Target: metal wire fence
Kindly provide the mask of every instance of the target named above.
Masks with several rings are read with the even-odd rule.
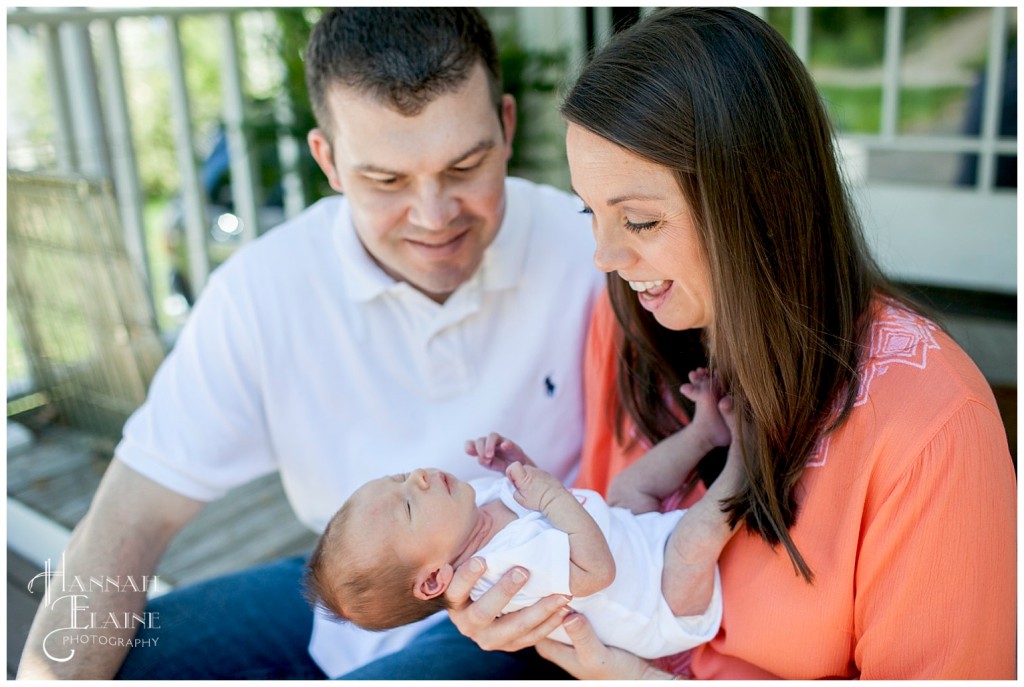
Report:
[[[128,256],[124,234],[110,183],[77,176],[54,176],[8,172],[8,323],[13,326],[36,391],[44,395],[66,424],[103,436],[118,437],[126,417],[143,402],[148,385],[165,353],[156,324],[146,282]]]

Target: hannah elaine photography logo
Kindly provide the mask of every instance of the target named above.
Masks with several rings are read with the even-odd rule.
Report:
[[[44,571],[32,577],[27,586],[29,593],[35,593],[35,584],[41,579],[44,586],[43,607],[66,618],[66,624],[48,633],[43,642],[43,649],[46,656],[57,663],[72,660],[78,646],[98,645],[103,646],[122,646],[134,648],[155,646],[159,638],[142,639],[120,636],[120,630],[159,629],[159,613],[151,612],[95,612],[89,605],[89,594],[134,593],[146,593],[157,584],[158,577],[116,576],[70,576],[65,574],[65,558],[62,553],[58,568],[53,569],[51,559],[45,560]]]

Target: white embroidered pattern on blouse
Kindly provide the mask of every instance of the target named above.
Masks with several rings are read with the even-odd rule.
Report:
[[[861,406],[867,402],[872,383],[878,378],[885,375],[892,365],[905,365],[923,370],[927,365],[928,351],[940,348],[933,335],[939,328],[929,321],[904,309],[887,304],[871,327],[869,354],[861,370],[858,392],[853,407]],[[820,467],[826,463],[831,436],[827,435],[821,439],[809,458],[807,467]]]

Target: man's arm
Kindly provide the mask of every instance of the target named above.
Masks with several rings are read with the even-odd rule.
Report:
[[[507,474],[517,490],[513,497],[524,507],[540,511],[554,527],[568,534],[570,550],[570,570],[569,581],[570,593],[574,596],[589,596],[609,586],[615,580],[616,566],[605,537],[591,516],[568,490],[553,476],[539,468],[513,463],[508,468]]]
[[[73,532],[64,555],[64,574],[69,586],[73,576],[86,581],[91,577],[131,578],[137,580],[152,576],[159,560],[171,539],[201,510],[204,504],[165,488],[128,467],[115,458],[110,465],[86,515]],[[59,645],[60,631],[47,640],[47,634],[71,626],[70,603],[63,602],[48,608],[41,604],[31,627],[18,671],[18,679],[110,679],[116,674],[127,652],[127,641],[113,641],[68,647]],[[87,588],[75,602],[76,607],[106,618],[110,612],[123,619],[125,613],[143,613],[146,602],[146,592],[109,591],[89,593]],[[90,629],[94,633],[127,640],[133,637],[136,629]],[[62,662],[47,657],[66,658],[73,648],[74,657]],[[61,580],[55,577],[49,583],[59,587]]]

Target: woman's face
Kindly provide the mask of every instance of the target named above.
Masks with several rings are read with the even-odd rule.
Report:
[[[709,327],[713,320],[711,280],[707,262],[689,207],[671,171],[667,168],[640,158],[619,146],[573,123],[568,123],[566,144],[573,188],[591,214],[596,244],[594,262],[602,271],[615,273],[630,284],[641,304],[663,326],[673,331]]]

